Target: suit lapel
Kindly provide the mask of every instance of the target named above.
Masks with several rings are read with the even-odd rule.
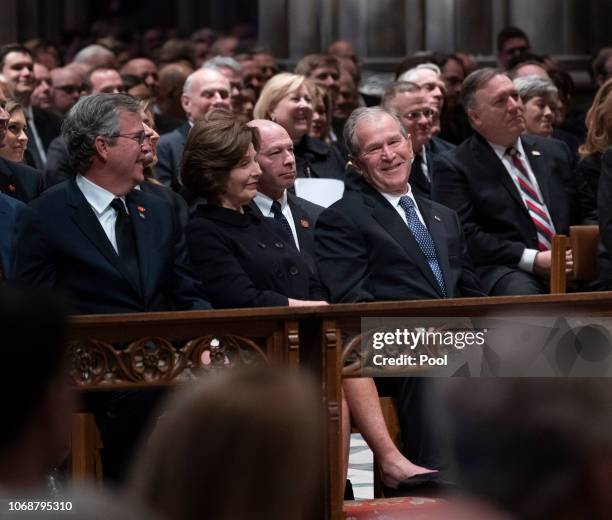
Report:
[[[68,189],[68,205],[73,207],[74,211],[71,217],[74,222],[88,240],[93,244],[109,263],[113,265],[139,294],[141,294],[133,279],[114,249],[103,229],[86,199],[76,184],[75,179],[70,179]]]
[[[0,191],[13,198],[23,201],[28,201],[27,193],[24,190],[23,186],[19,179],[15,176],[8,163],[5,159],[0,158]]]
[[[435,290],[442,296],[441,290],[421,249],[418,243],[409,229],[397,212],[382,195],[372,189],[369,194],[364,194],[369,203],[373,208],[372,214],[374,219],[381,225],[404,250],[408,256],[412,259]]]
[[[313,236],[314,223],[310,219],[308,215],[296,202],[292,194],[288,193],[288,203],[290,207],[301,251],[313,251],[314,247]]]
[[[147,219],[147,208],[142,200],[142,193],[134,190],[126,196],[126,200],[130,218],[135,236],[138,255],[138,260],[141,280],[140,283],[144,295],[147,296],[148,287],[145,284],[148,279],[151,245],[151,233],[150,226]]]
[[[422,216],[435,244],[438,260],[443,276],[448,297],[453,297],[453,285],[448,278],[451,272],[449,258],[447,243],[447,236],[444,224],[438,215],[434,214],[431,206],[426,198],[417,197],[416,200]],[[435,288],[442,294],[436,280]]]
[[[477,164],[484,170],[483,174],[488,177],[492,177],[492,182],[501,184],[516,202],[519,208],[531,219],[516,186],[502,162],[487,142],[478,133],[473,136],[472,148]]]

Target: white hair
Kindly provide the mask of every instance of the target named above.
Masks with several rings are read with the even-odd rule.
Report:
[[[424,63],[416,66],[404,72],[398,77],[397,81],[404,81],[415,82],[416,79],[420,70],[430,70],[434,72],[439,76],[441,76],[441,70],[437,64],[431,63]]]

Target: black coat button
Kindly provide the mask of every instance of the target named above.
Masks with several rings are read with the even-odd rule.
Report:
[[[284,246],[285,245],[281,242],[276,242],[274,243],[275,247],[279,248],[283,248]]]
[[[292,266],[289,270],[289,274],[293,276],[297,275],[299,272],[298,268],[296,266]]]

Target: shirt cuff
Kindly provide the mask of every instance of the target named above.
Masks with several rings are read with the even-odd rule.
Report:
[[[523,253],[518,265],[519,269],[532,273],[533,271],[533,267],[536,255],[540,251],[533,249],[528,249],[526,248]]]

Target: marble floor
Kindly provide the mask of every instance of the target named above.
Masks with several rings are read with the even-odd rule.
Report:
[[[351,438],[349,460],[348,477],[351,481],[354,493],[356,499],[369,499],[373,498],[373,454],[363,439],[360,434],[352,434]]]

